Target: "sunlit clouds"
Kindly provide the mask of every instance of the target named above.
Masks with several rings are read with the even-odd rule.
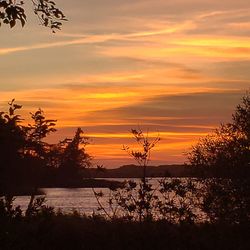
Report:
[[[205,135],[222,122],[228,121],[235,106],[243,94],[250,86],[250,22],[249,18],[250,6],[243,0],[220,3],[216,1],[180,0],[174,2],[168,1],[96,1],[70,1],[59,0],[58,5],[62,7],[69,20],[64,26],[62,31],[55,35],[36,24],[36,20],[31,20],[24,29],[16,27],[13,31],[5,28],[1,28],[0,55],[0,65],[1,75],[0,84],[1,108],[7,108],[7,102],[14,97],[24,107],[22,112],[26,117],[37,108],[42,108],[48,117],[58,120],[58,132],[48,140],[55,141],[72,136],[76,127],[82,127],[90,141],[88,149],[97,163],[110,167],[117,166],[131,162],[125,152],[121,150],[123,144],[130,145],[134,144],[129,132],[133,128],[140,128],[152,138],[159,135],[162,139],[156,147],[152,156],[153,164],[181,163],[186,160],[185,152],[201,137]]]

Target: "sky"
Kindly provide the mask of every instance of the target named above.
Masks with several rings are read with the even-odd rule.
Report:
[[[135,146],[130,131],[134,129],[140,129],[152,139],[159,135],[161,140],[152,151],[152,165],[179,163],[187,162],[186,154],[198,139],[209,133],[221,123],[230,121],[232,113],[244,94],[250,87],[250,7],[249,0],[168,0],[71,0],[57,0],[57,5],[63,10],[69,21],[64,24],[62,30],[54,34],[48,29],[41,26],[33,14],[30,2],[25,0],[28,17],[27,25],[23,28],[18,25],[12,29],[4,26],[0,27],[0,110],[7,109],[7,102],[13,98],[23,106],[22,115],[28,119],[30,113],[39,108],[43,109],[47,118],[57,119],[58,132],[47,139],[53,143],[66,137],[72,137],[77,127],[81,127],[89,139],[89,144],[86,149],[89,154],[93,156],[94,164],[102,164],[106,167],[116,167],[134,162],[122,149],[123,145]]]

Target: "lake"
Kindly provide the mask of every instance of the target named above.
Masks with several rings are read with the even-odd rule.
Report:
[[[73,213],[71,212],[76,211],[82,214],[84,213],[90,216],[93,212],[97,212],[98,204],[96,199],[92,188],[44,188],[40,190],[42,190],[46,195],[46,205],[55,207],[56,212],[59,208],[61,212],[66,213]],[[15,198],[14,205],[21,205],[22,210],[27,208],[31,196],[19,196]],[[95,188],[94,190],[97,192],[103,191],[105,197],[109,195],[110,190],[107,188]],[[125,180],[121,178],[119,179],[106,179],[109,180],[119,181],[121,182]],[[157,178],[151,179],[151,183],[157,183]],[[139,179],[131,179],[129,180],[139,181]],[[107,205],[104,199],[103,206]]]
[[[85,213],[90,215],[92,212],[97,210],[98,205],[92,189],[93,188],[70,188],[72,189],[66,188],[46,188],[41,190],[44,191],[46,195],[46,205],[53,206],[56,210],[60,209],[64,213],[70,213],[76,211],[82,214]],[[20,205],[22,209],[26,209],[29,202],[30,196],[19,196],[15,198],[14,205]],[[103,190],[103,193],[107,193],[108,189],[104,188],[94,189],[97,191]]]
[[[46,205],[54,207],[55,211],[59,210],[64,213],[72,213],[74,210],[81,214],[85,214],[90,215],[94,213],[92,212],[97,212],[98,207],[98,203],[95,196],[92,188],[45,188],[41,189],[46,195]],[[23,211],[27,208],[30,198],[29,196],[19,196],[15,198],[14,205],[20,205]],[[104,198],[102,198],[102,204],[105,209],[108,210],[108,198],[111,191],[107,188],[95,188],[94,191],[98,192],[102,191],[104,195]],[[158,185],[159,178],[152,178],[148,181],[155,187],[159,186]],[[119,179],[107,179],[110,180],[119,181],[121,182],[125,180],[121,178]],[[141,179],[129,179],[137,182]]]

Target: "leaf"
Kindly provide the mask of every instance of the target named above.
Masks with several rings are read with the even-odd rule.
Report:
[[[22,105],[13,104],[15,105],[12,106],[16,109],[21,109],[22,107]]]
[[[44,20],[44,24],[47,28],[49,22],[48,18],[45,18]]]
[[[13,20],[12,20],[9,22],[10,26],[10,28],[13,28],[16,24],[16,22],[14,18]]]
[[[8,3],[5,1],[1,1],[0,3],[0,7],[7,8],[8,7]]]
[[[20,19],[22,27],[24,27],[25,23],[25,19],[22,18]]]

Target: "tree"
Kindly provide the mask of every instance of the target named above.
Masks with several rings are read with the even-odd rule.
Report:
[[[242,103],[237,106],[235,112],[232,116],[232,122],[226,124],[222,124],[214,133],[202,139],[194,146],[189,154],[190,163],[193,168],[195,173],[202,177],[208,177],[203,182],[204,186],[203,193],[203,207],[209,216],[211,221],[225,221],[231,223],[242,223],[250,220],[250,94],[249,92],[242,98]]]
[[[56,124],[56,120],[50,119],[46,119],[44,115],[44,112],[39,108],[35,113],[31,113],[31,117],[34,123],[35,124],[29,124],[26,128],[26,134],[27,140],[32,147],[33,152],[31,154],[36,155],[43,159],[46,157],[45,155],[49,149],[51,145],[45,142],[44,141],[43,139],[47,137],[50,133],[56,132],[56,130],[54,127]]]
[[[101,210],[110,218],[115,218],[117,214],[125,219],[134,220],[138,220],[141,222],[145,220],[151,220],[153,217],[152,213],[153,205],[155,201],[155,197],[154,195],[155,191],[152,187],[152,185],[148,182],[147,173],[146,174],[148,164],[150,160],[152,150],[155,146],[160,140],[158,136],[152,141],[150,141],[148,134],[146,135],[139,129],[132,129],[131,132],[134,138],[137,143],[139,148],[135,149],[132,149],[128,146],[123,146],[123,150],[127,152],[138,164],[142,171],[142,177],[139,183],[132,181],[126,181],[123,187],[111,189],[111,193],[109,199],[109,206],[112,213],[113,214],[109,214],[102,204],[100,200],[104,193],[100,192],[94,192],[96,198],[99,205],[99,210]]]
[[[0,193],[13,192],[20,188],[39,185],[41,174],[41,169],[46,165],[47,161],[46,155],[50,145],[42,140],[50,133],[56,131],[54,127],[56,120],[47,120],[43,114],[43,111],[40,109],[31,116],[35,124],[22,125],[22,120],[19,114],[15,112],[23,107],[15,103],[14,98],[9,104],[9,112],[0,112],[0,157],[1,161],[0,168]]]
[[[123,144],[123,150],[127,152],[138,164],[142,169],[143,173],[142,177],[142,181],[145,182],[146,180],[146,172],[148,164],[150,160],[152,150],[155,146],[160,140],[160,137],[158,136],[152,141],[149,140],[148,134],[146,135],[140,130],[142,129],[135,130],[137,129],[132,129],[131,132],[139,147],[139,149],[133,150],[131,150],[129,146],[124,146]]]
[[[46,119],[43,111],[39,108],[35,113],[30,113],[33,122],[27,126],[23,126],[26,132],[26,138],[27,144],[25,148],[26,162],[25,161],[26,168],[30,174],[26,176],[26,182],[30,183],[33,178],[33,186],[40,187],[52,179],[48,177],[52,175],[53,171],[50,160],[51,150],[54,145],[47,142],[45,142],[46,137],[51,133],[56,132],[55,126],[56,124],[56,120],[50,119]]]
[[[156,185],[152,184],[147,176],[147,169],[150,159],[151,153],[155,146],[160,140],[159,136],[152,140],[139,129],[138,130],[132,129],[132,134],[138,145],[137,149],[132,149],[127,146],[122,147],[138,164],[142,171],[142,176],[141,180],[137,182],[132,180],[125,181],[123,187],[118,187],[110,188],[110,193],[108,199],[108,206],[104,206],[102,201],[103,193],[94,191],[99,207],[99,210],[103,212],[108,218],[112,219],[121,218],[125,220],[132,220],[141,222],[157,220],[162,220],[167,221],[170,223],[193,223],[196,219],[195,208],[197,205],[198,201],[193,193],[196,189],[195,185],[192,182],[192,180],[181,180],[177,178],[163,178],[157,181]]]
[[[47,27],[51,28],[52,32],[55,33],[55,30],[61,29],[62,22],[67,20],[65,16],[61,10],[57,7],[55,1],[45,0],[30,0],[33,5],[34,14],[37,16],[41,25]],[[19,20],[22,27],[26,24],[27,18],[24,6],[25,6],[24,1],[20,0],[0,0],[0,27],[2,23],[8,25],[12,28],[16,25]]]
[[[10,183],[17,184],[18,180],[13,177],[13,172],[20,170],[16,168],[16,164],[23,162],[22,152],[24,152],[24,148],[26,143],[25,136],[25,132],[20,124],[21,120],[20,116],[15,114],[15,111],[21,108],[22,106],[15,104],[13,99],[9,104],[9,112],[0,112],[0,157],[1,161],[0,168],[0,193],[4,192]]]
[[[83,174],[83,170],[89,167],[91,163],[90,164],[91,157],[85,152],[85,147],[88,143],[88,139],[82,135],[83,133],[82,129],[78,128],[75,133],[74,137],[71,139],[66,139],[59,144],[59,159],[58,165],[59,177],[59,182],[68,185],[78,185],[82,182]]]
[[[250,164],[250,96],[249,92],[242,98],[242,103],[237,106],[235,112],[232,116],[232,122],[225,124],[223,124],[210,135],[202,139],[194,146],[189,154],[189,160],[192,166],[203,175],[209,176],[232,177],[244,177],[249,176]]]
[[[122,205],[126,208],[129,208],[128,211],[133,212],[137,210],[139,217],[139,221],[146,220],[150,220],[152,217],[152,203],[154,200],[154,191],[151,184],[150,185],[147,178],[147,172],[146,174],[148,164],[150,160],[152,150],[155,146],[160,140],[159,135],[151,142],[147,134],[146,136],[140,129],[138,130],[132,129],[131,132],[140,148],[135,150],[131,150],[129,146],[123,146],[123,150],[125,150],[139,165],[143,169],[143,173],[141,181],[139,184],[138,197],[134,200],[135,202],[130,203],[130,196],[133,197],[132,193],[127,192],[128,196],[125,200],[123,196],[121,200],[124,200],[124,204],[120,203]],[[129,182],[126,190],[131,191],[136,188],[136,184]],[[131,204],[126,204],[127,201]]]
[[[9,112],[0,112],[0,196],[4,194],[16,195],[19,189],[21,193],[36,191],[38,187],[61,185],[71,186],[76,185],[80,185],[84,176],[84,170],[91,165],[91,158],[86,152],[85,147],[88,143],[88,138],[84,137],[81,128],[77,129],[73,138],[64,140],[56,144],[52,144],[45,141],[46,137],[51,133],[55,132],[56,120],[50,119],[46,119],[44,112],[39,108],[35,113],[30,113],[32,121],[29,125],[23,125],[21,116],[15,113],[23,107],[15,103],[14,98],[9,104]]]

